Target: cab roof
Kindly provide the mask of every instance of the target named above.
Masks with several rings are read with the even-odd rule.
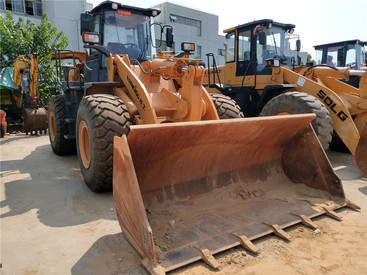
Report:
[[[237,29],[242,29],[244,28],[251,29],[251,27],[255,27],[258,25],[268,25],[270,22],[273,26],[277,26],[283,29],[288,30],[296,28],[294,24],[285,24],[274,21],[271,19],[261,19],[263,20],[258,20],[247,23],[230,28],[223,31],[225,33],[227,33],[235,31]]]
[[[344,46],[346,44],[352,45],[356,44],[363,45],[361,46],[367,45],[367,41],[362,41],[358,39],[353,39],[355,40],[349,40],[341,41],[330,43],[323,44],[319,45],[315,45],[314,47],[316,50],[325,47],[333,47]]]
[[[125,5],[123,5],[120,3],[113,1],[105,1],[103,2],[102,2],[91,10],[89,13],[91,13],[91,14],[100,12],[103,8],[111,9],[112,11],[112,4],[114,3],[118,5],[118,9],[123,9],[127,10],[134,11],[134,10],[142,13],[143,15],[148,16],[153,16],[153,11],[156,11],[157,14],[155,16],[159,15],[161,12],[161,10],[156,8],[143,8]]]

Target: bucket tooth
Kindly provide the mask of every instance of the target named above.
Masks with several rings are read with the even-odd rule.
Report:
[[[345,201],[345,206],[346,206],[357,211],[360,211],[361,209],[361,207],[347,199]]]
[[[152,265],[152,263],[146,256],[141,262],[141,263],[146,270],[152,275],[164,275],[166,274],[165,270],[162,266],[158,265]]]
[[[244,248],[254,253],[259,254],[260,252],[260,251],[251,241],[246,235],[239,235],[232,233],[232,235],[239,239],[240,245]]]
[[[286,239],[284,240],[290,241],[291,237],[288,233],[283,230],[280,226],[276,224],[272,224],[264,223],[265,224],[269,226],[270,226],[273,231],[274,234],[281,238]]]
[[[302,215],[291,213],[296,216],[297,216],[301,219],[301,223],[304,225],[309,227],[313,229],[317,229],[319,228],[317,224],[312,221],[311,219],[304,215]]]
[[[326,207],[323,207],[324,210],[326,215],[331,217],[337,220],[341,221],[342,219],[342,217],[341,217],[334,211],[333,210]]]
[[[204,248],[205,249],[200,249],[196,247],[195,248],[200,252],[202,260],[207,264],[214,269],[218,269],[220,266],[220,265],[209,250],[210,249]]]

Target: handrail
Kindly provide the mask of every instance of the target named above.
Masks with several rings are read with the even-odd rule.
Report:
[[[208,84],[210,88],[215,88],[219,90],[220,91],[222,90],[222,86],[219,75],[218,69],[216,63],[215,58],[213,53],[209,53],[207,54],[206,54],[208,62]],[[211,84],[211,80],[210,75],[211,75],[210,68],[210,57],[212,57],[213,63],[212,71],[213,77],[213,84]],[[216,75],[217,75],[219,86],[216,83]]]

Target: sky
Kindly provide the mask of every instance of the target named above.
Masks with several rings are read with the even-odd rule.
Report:
[[[189,0],[181,1],[171,0],[167,1],[163,0],[124,0],[119,3],[146,8],[165,2],[169,2],[183,6],[214,14],[219,16],[219,34],[223,34],[222,30],[255,20],[266,19],[272,19],[278,22],[296,24],[295,33],[299,35],[302,42],[302,46],[301,50],[307,52],[315,58],[315,52],[313,46],[327,43],[345,40],[359,39],[363,41],[367,41],[367,0],[310,0],[306,1],[292,0],[227,0],[223,1],[213,0]],[[95,6],[102,2],[101,0],[86,0]]]

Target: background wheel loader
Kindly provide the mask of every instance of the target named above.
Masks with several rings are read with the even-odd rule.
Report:
[[[50,139],[53,150],[58,154],[68,153],[76,147],[81,170],[85,181],[92,190],[98,192],[110,189],[113,181],[113,194],[116,213],[124,236],[143,258],[142,263],[151,274],[161,274],[202,259],[213,268],[220,266],[212,254],[240,245],[249,250],[259,252],[250,240],[274,233],[287,239],[291,237],[282,230],[300,222],[314,228],[318,226],[310,218],[325,214],[338,217],[334,210],[345,206],[359,208],[346,200],[340,179],[335,174],[309,123],[314,119],[314,114],[245,119],[234,101],[222,95],[211,97],[203,87],[204,68],[199,65],[199,61],[187,58],[194,45],[189,43],[182,44],[183,53],[157,52],[157,58],[151,60],[152,19],[160,10],[137,8],[107,1],[81,16],[81,31],[88,53],[56,51],[54,57],[64,93],[51,99],[49,111]],[[165,25],[167,41],[172,41],[171,27]],[[64,66],[62,60],[72,58],[73,66]]]
[[[214,66],[207,71],[204,81],[210,92],[219,92],[230,97],[237,102],[246,117],[286,114],[315,113],[316,117],[312,125],[324,149],[328,148],[329,144],[332,140],[333,132],[339,136],[342,141],[356,158],[357,164],[363,174],[367,176],[366,152],[367,142],[367,118],[366,99],[362,92],[338,81],[338,87],[325,86],[324,83],[314,81],[309,75],[320,74],[326,70],[323,78],[337,77],[338,73],[326,68],[307,68],[307,76],[300,72],[299,62],[290,56],[290,41],[296,37],[292,34],[296,25],[279,23],[269,19],[265,19],[241,25],[225,30],[227,40],[226,55],[226,65],[216,67],[213,54],[208,54],[208,68],[211,61]],[[297,39],[296,44],[299,52],[301,41]]]
[[[33,54],[30,58],[22,55],[18,56],[14,62],[14,68],[4,68],[1,72],[1,83],[0,87],[1,93],[1,106],[7,114],[7,119],[8,131],[23,131],[27,134],[32,133],[42,132],[46,133],[47,127],[47,111],[39,106],[40,102],[39,98],[38,83],[37,55]]]
[[[316,65],[324,64],[329,65],[335,67],[348,67],[355,70],[362,70],[367,68],[367,50],[366,52],[367,43],[366,41],[362,41],[358,39],[350,40],[324,44],[314,46],[316,53]]]

